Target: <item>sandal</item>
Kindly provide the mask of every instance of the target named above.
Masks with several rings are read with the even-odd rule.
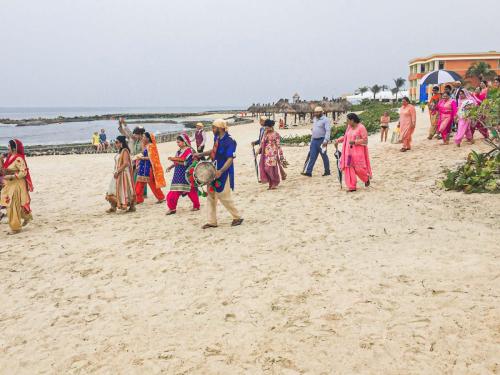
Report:
[[[218,227],[217,225],[209,224],[208,223],[204,225],[203,224],[202,229],[216,228]]]
[[[400,150],[401,152],[405,152],[408,150],[405,148],[401,148]]]
[[[115,213],[116,212],[116,208],[111,208],[107,210],[106,209],[106,213]]]
[[[369,187],[371,183],[370,184],[370,180],[369,178],[365,184],[365,187]]]
[[[191,211],[200,211],[200,208],[192,208]]]
[[[231,224],[231,226],[238,226],[242,224],[243,223],[243,219],[241,218],[239,219],[234,219]]]
[[[172,215],[176,214],[176,210],[171,210],[167,211],[166,215]]]

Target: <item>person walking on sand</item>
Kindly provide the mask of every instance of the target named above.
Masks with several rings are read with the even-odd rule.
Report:
[[[386,110],[383,114],[383,115],[380,120],[381,134],[381,142],[387,142],[387,138],[389,130],[390,117],[388,112]]]
[[[439,115],[438,111],[437,106],[441,98],[439,91],[439,86],[434,86],[432,90],[432,95],[429,99],[428,103],[430,120],[430,126],[427,139],[432,140],[436,133],[436,129]]]
[[[266,130],[261,142],[260,152],[261,156],[259,164],[259,170],[261,178],[261,183],[269,183],[269,190],[273,190],[277,188],[280,183],[281,179],[285,180],[286,178],[282,165],[284,161],[283,152],[280,146],[280,135],[274,129],[275,121],[269,119],[265,121],[264,126]]]
[[[136,193],[136,200],[137,204],[141,204],[144,202],[144,198],[143,194],[145,185],[148,184],[151,190],[157,199],[157,203],[162,203],[165,199],[164,193],[162,192],[161,188],[166,186],[164,175],[154,135],[148,132],[145,132],[143,138],[143,153],[137,158],[139,161],[139,165],[137,174]]]
[[[460,89],[458,93],[459,100],[458,105],[457,115],[456,116],[458,120],[457,131],[455,135],[454,141],[457,147],[460,147],[464,136],[472,145],[473,141],[473,137],[471,129],[471,121],[467,118],[467,114],[469,110],[477,104],[477,100],[465,89]]]
[[[261,142],[265,132],[265,128],[264,126],[266,119],[265,117],[261,116],[259,120],[260,126],[259,132],[259,136],[257,140],[252,142],[251,143],[252,146],[260,145]]]
[[[400,130],[403,146],[400,151],[405,152],[411,150],[411,146],[412,136],[415,129],[416,123],[416,115],[415,106],[411,105],[408,97],[404,97],[402,100],[402,106],[399,112],[400,118],[398,123],[398,127]]]
[[[30,207],[31,199],[29,193],[34,191],[28,166],[25,158],[24,147],[20,140],[9,140],[8,147],[9,152],[0,172],[4,177],[4,185],[0,194],[0,205],[7,208],[8,223],[11,230],[10,234],[16,234],[33,219],[32,212]]]
[[[110,182],[106,196],[106,200],[110,203],[111,207],[107,212],[112,214],[118,210],[128,210],[128,212],[135,212],[135,188],[133,176],[132,159],[131,161],[130,150],[125,136],[121,135],[116,138],[115,145],[118,152],[115,156],[115,166],[113,176]]]
[[[438,130],[441,135],[443,145],[449,144],[449,140],[448,137],[452,127],[453,122],[457,112],[457,105],[455,100],[452,100],[450,96],[446,90],[442,95],[442,97],[437,106],[438,111],[439,113]]]
[[[327,153],[327,145],[330,139],[330,133],[331,125],[329,120],[325,115],[322,107],[319,106],[314,109],[314,117],[310,147],[309,156],[305,166],[305,171],[301,174],[308,177],[312,177],[312,172],[318,156],[321,155],[324,166],[324,172],[323,176],[330,176],[330,165]]]
[[[196,124],[195,139],[196,145],[196,149],[197,153],[203,153],[205,148],[206,144],[207,137],[205,132],[204,131],[204,127],[203,123],[199,122]],[[200,159],[205,161],[205,158]]]
[[[187,195],[193,203],[192,211],[198,211],[200,208],[200,203],[197,189],[192,182],[186,179],[186,172],[193,162],[193,151],[191,147],[191,142],[187,134],[184,133],[177,137],[177,144],[179,148],[174,157],[169,157],[168,160],[173,162],[173,164],[167,168],[167,173],[174,168],[174,174],[171,183],[170,190],[166,197],[168,209],[167,215],[172,215],[176,213],[177,204],[180,197]]]
[[[232,216],[232,226],[238,226],[242,224],[243,220],[235,206],[232,198],[231,191],[234,190],[234,161],[237,144],[227,131],[227,122],[222,119],[218,119],[213,122],[212,130],[214,135],[214,145],[213,150],[194,155],[198,158],[205,156],[209,156],[215,162],[216,170],[215,180],[211,185],[207,194],[208,212],[208,223],[202,226],[202,229],[214,228],[218,226],[217,219],[217,201],[220,201]]]
[[[132,164],[134,176],[134,185],[137,180],[137,173],[139,162],[140,161],[136,159],[141,156],[143,151],[142,142],[143,135],[147,131],[142,127],[135,127],[131,132],[122,116],[119,120],[119,125],[118,130],[120,134],[126,137],[130,150],[132,160],[133,164]],[[145,185],[143,194],[144,198],[147,198],[147,185]]]
[[[339,143],[343,143],[342,148],[342,153],[340,161],[341,169],[344,174],[347,187],[347,192],[352,192],[356,191],[357,185],[357,176],[368,188],[372,174],[368,151],[368,134],[366,128],[360,122],[360,118],[354,113],[347,114],[347,127],[344,135],[335,141],[335,146]]]

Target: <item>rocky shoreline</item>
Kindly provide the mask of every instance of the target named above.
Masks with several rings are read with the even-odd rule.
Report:
[[[143,113],[127,114],[121,113],[100,115],[65,117],[61,116],[54,118],[8,119],[10,118],[0,119],[0,124],[23,126],[40,126],[60,123],[79,122],[85,122],[105,120],[116,120],[120,117],[124,117],[128,120],[165,119],[159,122],[172,123],[170,119],[175,118],[190,117],[197,116],[212,115],[215,113],[226,113],[235,114],[241,112],[237,110],[225,110],[223,111],[219,110],[217,111],[210,111],[194,113]]]

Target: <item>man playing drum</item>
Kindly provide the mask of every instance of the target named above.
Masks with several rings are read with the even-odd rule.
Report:
[[[216,168],[215,180],[211,185],[207,193],[208,209],[208,223],[203,225],[202,229],[214,228],[217,227],[217,218],[216,211],[217,201],[219,200],[231,215],[233,219],[231,226],[237,226],[242,224],[243,220],[235,206],[231,194],[231,190],[234,190],[234,169],[233,160],[235,156],[236,147],[236,143],[227,132],[227,121],[220,119],[214,121],[212,128],[214,135],[214,148],[210,151],[196,154],[197,159],[207,155],[215,162]]]

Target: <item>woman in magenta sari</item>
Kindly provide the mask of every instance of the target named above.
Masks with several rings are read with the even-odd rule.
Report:
[[[411,150],[411,146],[412,136],[415,129],[416,123],[416,115],[415,106],[411,105],[408,97],[404,97],[402,100],[402,106],[399,112],[400,118],[398,124],[400,131],[403,146],[400,151],[405,152]]]
[[[487,98],[489,90],[488,89],[488,85],[487,81],[482,80],[484,81],[481,81],[480,85],[477,89],[479,92],[474,93],[474,97],[479,105]],[[489,139],[489,132],[487,128],[479,121],[478,121],[473,124],[471,124],[471,132],[473,137],[475,132],[477,129],[485,139]]]
[[[458,121],[457,128],[457,132],[455,136],[454,141],[457,147],[460,147],[462,141],[464,137],[471,143],[473,143],[473,136],[471,130],[471,124],[470,120],[466,118],[468,110],[473,106],[477,105],[477,100],[465,89],[460,89],[458,92],[458,106],[457,117]]]
[[[444,145],[449,144],[449,140],[448,137],[452,127],[453,121],[456,115],[457,111],[457,106],[456,101],[451,99],[447,91],[442,94],[442,99],[438,102],[437,108],[439,113],[438,130],[441,135]]]
[[[259,172],[261,179],[261,183],[269,183],[269,190],[273,190],[277,188],[280,183],[281,179],[286,179],[286,175],[281,166],[284,159],[282,150],[280,146],[280,135],[274,129],[275,121],[268,119],[264,122],[265,131],[261,141],[259,153],[261,154],[259,165]]]
[[[372,173],[367,147],[368,141],[368,134],[366,129],[357,115],[351,112],[347,116],[347,126],[345,135],[335,140],[335,146],[339,143],[343,143],[340,164],[345,177],[346,184],[348,188],[348,192],[352,192],[356,191],[357,177],[368,186],[370,185],[370,180]]]

